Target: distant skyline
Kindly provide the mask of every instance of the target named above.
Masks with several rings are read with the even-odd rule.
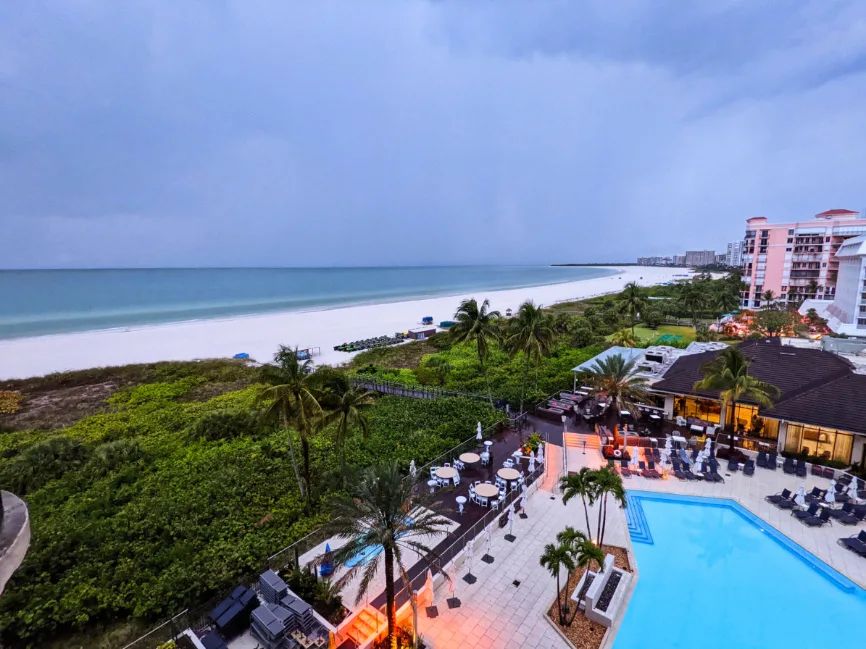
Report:
[[[773,221],[805,220],[831,207],[864,211],[866,60],[866,3],[849,0],[725,0],[685,3],[675,0],[633,0],[627,3],[508,0],[368,0],[364,2],[105,0],[29,0],[0,6],[0,268],[367,266],[624,262],[687,250],[716,249],[743,235],[745,218],[761,215]]]

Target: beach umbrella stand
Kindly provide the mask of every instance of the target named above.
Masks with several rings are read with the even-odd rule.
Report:
[[[446,601],[449,609],[459,608],[461,605],[461,601],[457,598],[456,591],[456,582],[452,579],[449,578],[449,596]]]
[[[428,568],[426,581],[425,582],[425,586],[431,594],[431,601],[429,606],[427,606],[425,610],[427,617],[432,619],[438,617],[438,608],[435,602],[435,591],[433,585],[432,571]]]
[[[466,561],[468,565],[468,569],[467,574],[462,578],[469,584],[474,584],[478,579],[472,574],[472,570],[473,550],[472,545],[473,541],[470,539],[466,548]]]
[[[485,535],[486,545],[486,553],[482,557],[482,561],[491,565],[495,560],[492,554],[491,545],[492,547],[492,538],[489,525],[484,531]]]

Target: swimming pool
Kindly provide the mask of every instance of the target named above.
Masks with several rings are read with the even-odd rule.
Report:
[[[629,491],[630,508],[629,519],[639,578],[614,644],[614,649],[747,649],[815,649],[862,646],[862,620],[866,619],[866,591],[814,557],[733,501]],[[851,532],[839,526],[839,537]]]

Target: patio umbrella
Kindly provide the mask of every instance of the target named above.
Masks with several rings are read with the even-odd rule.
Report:
[[[836,503],[836,483],[835,479],[831,479],[829,483],[828,488],[825,495],[825,501],[829,503]]]
[[[491,552],[492,538],[489,526],[485,528],[485,535],[486,539],[487,549],[486,553],[491,556]]]
[[[431,599],[430,606],[435,606],[435,593],[433,585],[433,580],[432,571],[428,568],[426,581],[425,582],[425,586],[429,591],[431,595]]]
[[[536,458],[535,452],[532,450],[531,450],[529,455],[531,463],[532,462],[534,462]]]
[[[850,499],[855,501],[859,500],[858,498],[857,479],[853,477],[850,483],[849,483],[847,492]]]
[[[509,506],[508,513],[509,535],[512,535],[513,528],[514,508],[513,504]]]
[[[711,452],[713,440],[709,437],[707,437],[705,445],[705,452],[709,455]]]
[[[410,463],[409,471],[411,476],[415,478],[417,474],[417,470],[414,459]]]
[[[794,500],[797,505],[801,507],[805,507],[806,503],[805,497],[806,493],[805,488],[805,483],[801,482],[799,487],[796,493]]]
[[[534,457],[530,457],[530,459],[528,467],[528,471],[530,474],[534,472],[536,468],[535,462],[535,458]]]
[[[472,562],[473,558],[473,544],[471,539],[466,548],[466,560],[468,564],[468,571],[471,575]]]
[[[638,458],[639,454],[639,450],[637,446],[635,446],[630,456],[630,460],[629,462],[632,467],[637,468],[639,465],[639,460]]]
[[[477,424],[477,430],[476,439],[480,441],[483,438],[482,433],[482,426],[480,420]]]
[[[527,490],[527,486],[525,482],[524,482],[521,487],[523,499],[523,508],[525,509],[526,504]]]
[[[456,596],[456,584],[454,579],[453,578],[449,578],[449,589],[450,599],[454,599]]]
[[[544,464],[544,448],[542,444],[539,444],[539,449],[537,457],[537,462],[538,460],[539,464]]]

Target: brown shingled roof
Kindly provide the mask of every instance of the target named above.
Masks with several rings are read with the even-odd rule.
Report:
[[[740,343],[739,348],[750,361],[749,374],[780,389],[781,395],[773,409],[761,408],[761,414],[769,417],[866,433],[866,376],[853,374],[853,365],[841,356],[819,350],[782,346],[777,338]],[[663,379],[652,386],[652,391],[679,394],[692,394],[718,400],[718,391],[693,390],[692,386],[702,378],[701,367],[720,353],[715,351],[685,356],[678,359],[666,373]]]

